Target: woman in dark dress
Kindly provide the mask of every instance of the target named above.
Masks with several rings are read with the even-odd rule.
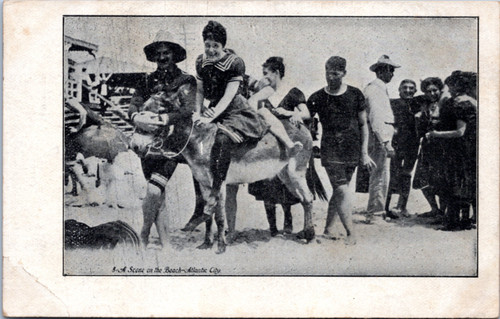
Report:
[[[470,78],[464,72],[456,71],[445,80],[452,97],[446,102],[441,113],[441,125],[427,133],[426,137],[440,141],[446,146],[442,162],[444,163],[443,178],[446,182],[446,186],[438,190],[442,195],[448,197],[448,209],[443,230],[450,230],[471,229],[473,221],[469,218],[469,205],[475,207],[477,182],[476,173],[477,158],[476,153],[476,119],[477,105],[472,97],[468,96]],[[465,212],[460,221],[460,210]]]
[[[263,73],[264,77],[259,83],[261,84],[256,93],[249,98],[249,103],[251,107],[258,109],[260,114],[265,114],[264,116],[271,127],[271,131],[276,135],[274,128],[279,125],[278,130],[284,130],[278,134],[289,138],[282,124],[278,119],[284,120],[288,119],[292,123],[299,126],[305,120],[309,119],[310,115],[307,108],[304,94],[296,87],[290,88],[283,84],[282,80],[285,74],[285,66],[281,57],[270,57],[263,65]],[[271,236],[277,235],[278,231],[276,225],[276,204],[281,204],[284,212],[284,233],[291,233],[293,229],[291,211],[291,206],[300,202],[299,199],[292,194],[277,177],[270,180],[265,180],[256,182],[249,185],[249,193],[254,196],[258,200],[264,201],[267,216],[270,226]]]
[[[417,133],[422,139],[416,170],[413,182],[413,188],[420,189],[431,207],[431,211],[420,215],[420,217],[435,217],[443,214],[446,206],[444,198],[440,197],[440,208],[436,199],[436,187],[441,183],[440,179],[442,167],[442,160],[444,151],[442,143],[438,140],[431,139],[425,134],[433,130],[440,126],[441,116],[441,110],[442,92],[444,85],[441,79],[435,77],[431,77],[421,81],[421,90],[425,95],[428,103],[423,103],[422,110],[416,114]]]
[[[205,46],[205,53],[199,56],[196,61],[197,81],[196,110],[194,117],[195,122],[202,123],[217,123],[218,129],[211,153],[211,169],[213,176],[212,192],[207,204],[212,207],[217,203],[221,187],[226,178],[230,163],[232,150],[239,143],[251,140],[258,140],[267,132],[268,126],[263,117],[250,107],[247,100],[238,92],[245,73],[245,64],[241,58],[225,49],[226,41],[226,30],[219,22],[210,21],[205,27],[202,34]],[[211,218],[208,214],[203,214],[193,224],[198,224]],[[207,108],[202,105],[205,98],[210,102]]]

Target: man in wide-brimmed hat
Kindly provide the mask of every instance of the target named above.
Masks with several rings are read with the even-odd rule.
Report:
[[[156,93],[160,92],[173,83],[175,79],[182,75],[187,75],[178,68],[176,64],[182,61],[186,58],[186,52],[184,48],[177,43],[173,42],[173,36],[169,31],[161,30],[156,36],[153,42],[144,47],[144,52],[148,61],[153,62],[157,64],[157,70],[147,76],[137,87],[131,102],[129,110],[129,117],[132,119],[138,112],[142,110],[144,102]]]
[[[391,106],[386,84],[390,82],[393,77],[395,68],[401,67],[392,61],[387,55],[382,55],[375,64],[370,66],[370,71],[375,72],[377,78],[366,86],[364,94],[366,99],[368,117],[370,132],[369,155],[376,162],[376,167],[370,171],[369,184],[369,197],[367,211],[367,222],[371,222],[371,220],[375,214],[380,213],[385,214],[385,206],[390,178],[390,159],[394,154],[394,150],[391,145],[394,132],[394,117]],[[397,217],[388,212],[386,216],[393,217]]]
[[[144,103],[151,97],[157,93],[169,95],[175,94],[181,89],[184,95],[196,95],[196,79],[178,68],[176,64],[186,59],[186,51],[182,46],[174,41],[174,35],[164,30],[158,32],[153,42],[143,48],[148,61],[155,62],[158,69],[145,77],[136,88],[129,110],[129,116],[136,126],[136,134],[146,136],[159,127],[151,120],[150,112],[165,112],[171,117],[177,112],[183,112],[183,110],[177,110],[145,109]],[[155,223],[162,242],[166,237],[164,225],[158,225],[158,215],[165,203],[165,188],[179,162],[185,163],[181,155],[172,159],[166,158],[160,154],[144,153],[139,152],[141,156],[143,172],[148,181],[147,192],[142,204],[144,221],[141,233],[141,239],[146,246],[148,244],[151,226]],[[201,214],[204,204],[198,184],[194,179],[196,198],[195,215]],[[133,136],[134,141],[141,140],[141,136]],[[147,137],[142,140],[151,141]],[[142,151],[144,148],[136,147]]]

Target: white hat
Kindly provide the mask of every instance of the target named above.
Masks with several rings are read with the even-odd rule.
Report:
[[[395,67],[393,68],[397,68],[401,67],[401,66],[395,63],[386,55],[382,55],[375,64],[371,65],[369,69],[371,70],[369,71],[375,72],[376,69],[381,65],[389,65]]]

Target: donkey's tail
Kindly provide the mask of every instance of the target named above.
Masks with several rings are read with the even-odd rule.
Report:
[[[324,201],[328,200],[325,188],[324,187],[315,168],[314,158],[312,155],[309,162],[309,165],[306,172],[306,177],[307,183],[312,193],[313,193],[314,199],[316,199],[316,195],[320,199]]]

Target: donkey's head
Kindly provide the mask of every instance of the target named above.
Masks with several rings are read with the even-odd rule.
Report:
[[[196,88],[191,82],[180,85],[176,90],[165,91],[161,91],[151,96],[144,104],[144,111],[148,111],[159,114],[161,119],[168,122],[162,124],[168,126],[175,125],[180,121],[184,121],[190,118],[195,108]]]
[[[151,145],[155,144],[154,141],[162,140],[161,145],[168,145],[176,149],[177,144],[183,144],[184,138],[185,130],[189,130],[192,125],[191,119],[195,104],[196,92],[196,84],[194,78],[184,80],[182,84],[178,86],[174,89],[161,91],[150,97],[144,104],[143,111],[138,114],[135,118],[135,124],[142,132],[136,132],[132,138],[131,147],[137,153],[142,154],[149,149]]]
[[[149,98],[144,104],[144,111],[148,111],[156,113],[167,113],[172,112],[179,111],[181,107],[183,107],[182,92],[177,91],[168,93],[164,91],[160,91]]]

